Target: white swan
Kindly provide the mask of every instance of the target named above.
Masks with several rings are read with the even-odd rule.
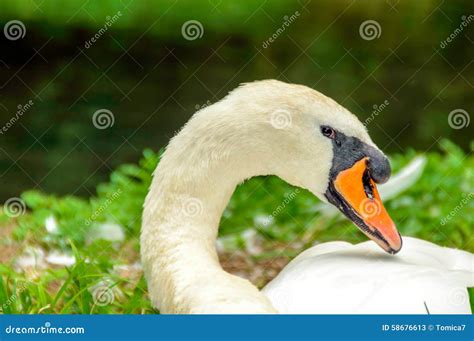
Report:
[[[221,101],[199,111],[170,142],[156,170],[144,208],[141,238],[141,253],[150,296],[155,306],[163,313],[272,313],[276,311],[269,299],[248,281],[225,272],[220,266],[215,246],[220,217],[236,186],[246,179],[258,175],[276,175],[293,185],[307,189],[322,200],[334,204],[368,236],[389,253],[397,253],[402,245],[401,238],[380,200],[374,182],[385,182],[390,174],[390,167],[387,159],[371,140],[365,128],[355,116],[329,98],[307,87],[274,81],[260,81],[241,86]]]
[[[404,237],[403,250],[395,257],[388,256],[370,242],[354,245],[344,242],[331,242],[318,245],[303,252],[285,267],[280,274],[262,290],[280,313],[373,314],[471,314],[467,287],[474,287],[474,255],[463,251],[441,247],[419,239]]]

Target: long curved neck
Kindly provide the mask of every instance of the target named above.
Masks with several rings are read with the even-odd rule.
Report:
[[[275,312],[269,301],[249,282],[225,272],[220,266],[215,246],[220,217],[236,186],[247,178],[260,175],[277,175],[290,184],[304,188],[324,200],[333,154],[331,142],[318,132],[319,126],[326,123],[336,124],[347,136],[360,136],[366,143],[373,144],[358,119],[332,100],[311,89],[301,86],[267,80],[245,85],[233,91],[224,99],[196,113],[177,136],[172,139],[157,168],[144,208],[141,238],[141,248],[142,260],[152,302],[163,312],[194,313],[260,313]]]
[[[145,204],[141,237],[142,259],[152,301],[163,313],[264,313],[275,312],[268,300],[257,288],[247,281],[227,273],[220,266],[215,246],[220,218],[236,186],[245,179],[257,175],[267,174],[265,157],[271,152],[261,145],[257,151],[249,145],[252,141],[252,124],[239,131],[246,133],[235,134],[235,129],[228,131],[216,121],[208,118],[204,120],[197,114],[175,138],[171,141],[158,166]],[[219,129],[214,129],[213,125],[217,125]]]

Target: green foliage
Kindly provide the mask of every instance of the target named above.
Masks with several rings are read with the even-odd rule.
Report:
[[[5,266],[0,267],[0,310],[7,314],[26,313],[31,314],[46,313],[76,314],[111,313],[139,314],[156,312],[146,298],[146,283],[142,277],[137,283],[132,283],[113,273],[113,268],[110,262],[91,261],[87,256],[87,249],[75,252],[76,264],[70,268],[56,269],[51,269],[40,276],[32,279],[24,276]],[[103,281],[105,276],[108,281]]]
[[[474,253],[474,242],[471,237],[474,230],[474,217],[472,213],[474,206],[473,194],[474,182],[474,158],[471,154],[466,155],[462,150],[448,141],[442,141],[441,146],[444,154],[430,153],[426,170],[421,179],[409,190],[389,203],[388,208],[398,223],[403,234],[416,236],[441,245],[465,249]],[[395,158],[395,163],[399,164],[404,161],[404,157],[399,156]]]
[[[19,274],[11,267],[4,265],[0,266],[0,303],[0,309],[5,313],[141,313],[154,312],[146,295],[146,284],[143,278],[132,283],[116,273],[115,266],[127,262],[121,257],[117,256],[117,246],[101,239],[89,244],[86,239],[87,233],[94,224],[105,222],[113,222],[119,224],[125,228],[130,238],[130,248],[136,253],[138,249],[137,237],[139,234],[142,205],[151,181],[151,175],[158,162],[159,155],[146,149],[138,165],[123,165],[111,174],[109,182],[98,186],[97,195],[89,200],[71,196],[60,198],[35,191],[25,192],[22,197],[31,212],[20,217],[14,230],[14,238],[32,244],[41,244],[47,249],[73,249],[77,264],[69,268],[49,269],[38,277],[31,278],[31,274]],[[103,306],[94,301],[93,296],[99,286],[106,291],[105,295],[113,295],[113,301]],[[45,228],[45,220],[52,216],[56,219],[59,227],[58,233],[48,233]],[[71,242],[79,247],[71,247]]]
[[[3,0],[1,5],[0,20],[14,17],[22,20],[37,21],[42,21],[48,24],[39,26],[39,30],[57,33],[57,26],[78,26],[96,30],[102,28],[107,19],[121,12],[120,19],[113,24],[114,28],[126,30],[133,29],[149,30],[155,35],[170,38],[176,38],[180,36],[182,23],[190,19],[203,21],[210,30],[232,33],[237,31],[241,33],[253,34],[257,31],[266,35],[274,29],[264,24],[265,13],[257,10],[262,6],[261,0],[248,0],[237,3],[231,2],[224,2],[216,4],[191,0],[150,0],[145,2],[133,1],[129,3],[114,0],[86,3],[82,0],[50,0],[33,7],[29,1]],[[282,17],[291,13],[302,6],[293,0],[280,0],[265,8],[267,12],[276,17]],[[252,16],[256,17],[253,25],[249,25],[246,19]],[[159,17],[161,25],[152,25]]]
[[[132,235],[138,235],[140,227],[140,220],[143,202],[151,181],[151,175],[158,162],[159,156],[150,150],[145,150],[143,156],[138,165],[128,164],[121,166],[111,174],[109,182],[99,185],[97,189],[97,195],[88,201],[77,197],[68,196],[61,198],[35,191],[25,192],[22,197],[28,207],[32,210],[32,214],[22,216],[18,222],[18,227],[15,231],[15,236],[20,239],[31,237],[46,242],[50,245],[64,247],[69,239],[81,246],[85,241],[86,234],[94,224],[104,222],[113,222],[121,225]],[[54,216],[59,226],[59,233],[51,235],[44,228],[46,218]]]

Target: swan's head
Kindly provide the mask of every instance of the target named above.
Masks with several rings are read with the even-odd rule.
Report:
[[[253,150],[259,150],[253,162],[269,166],[263,171],[269,174],[275,174],[294,185],[306,188],[321,199],[334,205],[364,233],[386,251],[393,254],[401,249],[402,243],[400,235],[382,203],[376,187],[376,183],[384,183],[390,178],[391,170],[388,159],[371,140],[364,125],[350,112],[329,98],[307,87],[274,81],[261,81],[248,84],[231,93],[226,104],[238,108],[242,120],[250,120],[252,126],[258,126],[257,130],[251,130],[243,122],[241,128],[251,131],[247,139],[251,141]]]

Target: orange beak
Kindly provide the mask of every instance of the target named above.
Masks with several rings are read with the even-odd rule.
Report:
[[[368,158],[363,158],[355,163],[352,167],[339,172],[334,181],[334,188],[339,195],[345,202],[341,203],[343,213],[351,219],[367,236],[373,240],[386,251],[393,254],[398,252],[402,246],[402,242],[401,237],[394,223],[388,214],[381,200],[375,184],[371,178],[367,166]]]

